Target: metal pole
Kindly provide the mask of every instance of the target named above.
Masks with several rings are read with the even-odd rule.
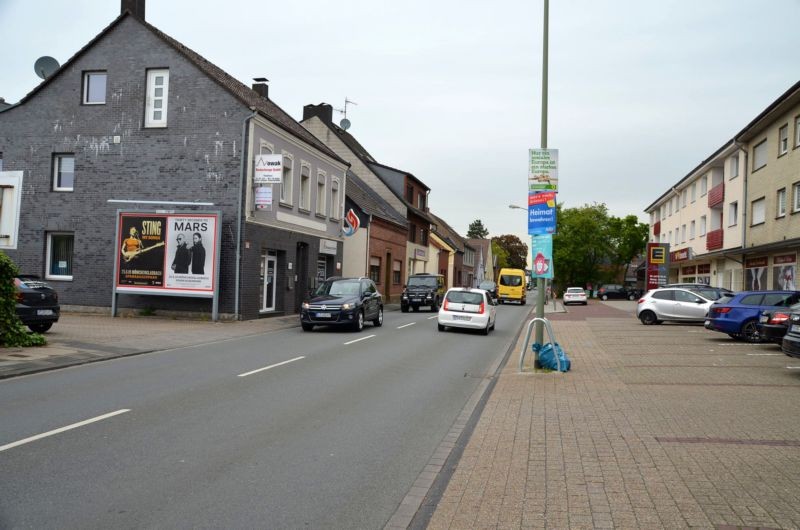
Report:
[[[547,149],[547,120],[548,98],[548,36],[549,0],[544,0],[543,43],[542,97],[541,132],[541,149]],[[545,294],[545,283],[543,278],[537,278],[536,318],[544,318]],[[535,341],[540,344],[543,344],[543,325],[542,321],[537,321],[535,335]],[[541,368],[537,355],[534,362],[534,368]]]

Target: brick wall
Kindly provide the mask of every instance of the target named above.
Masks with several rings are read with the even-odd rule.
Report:
[[[392,281],[390,286],[385,286],[385,271],[381,275],[381,282],[378,286],[379,290],[383,295],[385,303],[399,303],[401,294],[403,289],[402,278],[405,278],[406,245],[407,233],[406,229],[374,217],[370,226],[370,234],[369,249],[370,255],[381,258],[382,266],[391,268],[393,263],[387,263],[387,254],[391,254],[391,261],[399,260],[401,264],[401,284],[396,284]]]

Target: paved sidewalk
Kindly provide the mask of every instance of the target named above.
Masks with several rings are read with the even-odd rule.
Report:
[[[788,359],[775,346],[743,344],[695,325],[642,326],[635,318],[635,304],[592,302],[586,307],[569,308],[568,314],[549,315],[557,338],[572,361],[571,373],[518,373],[519,343],[502,371],[444,490],[426,497],[430,529],[585,528],[800,528],[800,425],[795,404],[800,400],[800,370],[787,370]]]

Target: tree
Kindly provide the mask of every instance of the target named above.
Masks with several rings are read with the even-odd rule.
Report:
[[[611,217],[609,221],[609,227],[610,261],[613,268],[614,277],[627,276],[628,268],[633,258],[640,254],[645,250],[648,238],[649,226],[644,223],[640,223],[637,217],[633,215],[629,215],[623,218]]]
[[[504,268],[509,267],[508,262],[508,253],[499,243],[499,242],[493,239],[491,242],[492,248],[492,254],[496,260],[496,264],[497,268]]]
[[[470,224],[467,233],[467,238],[475,238],[484,239],[489,233],[488,229],[485,228],[480,219],[477,219]]]
[[[525,269],[527,264],[528,246],[520,240],[516,235],[503,235],[492,238],[493,246],[495,242],[507,254],[506,263],[506,267],[513,268]]]
[[[18,273],[18,269],[11,259],[0,250],[0,346],[19,346],[23,347],[30,346],[41,346],[47,343],[43,335],[28,332],[16,314],[16,289],[14,280]]]

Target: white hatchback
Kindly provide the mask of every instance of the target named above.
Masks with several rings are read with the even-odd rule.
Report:
[[[567,305],[573,303],[579,303],[585,305],[588,303],[586,294],[585,290],[579,287],[568,287],[563,296],[563,305]]]
[[[687,289],[675,288],[659,288],[648,291],[638,300],[637,316],[644,325],[660,324],[664,321],[672,321],[703,322],[706,318],[709,309],[714,301],[702,295]]]
[[[480,289],[460,288],[452,288],[446,293],[438,314],[438,330],[443,331],[449,327],[454,327],[481,330],[485,335],[495,328],[496,314],[496,306],[490,294],[486,291]]]

